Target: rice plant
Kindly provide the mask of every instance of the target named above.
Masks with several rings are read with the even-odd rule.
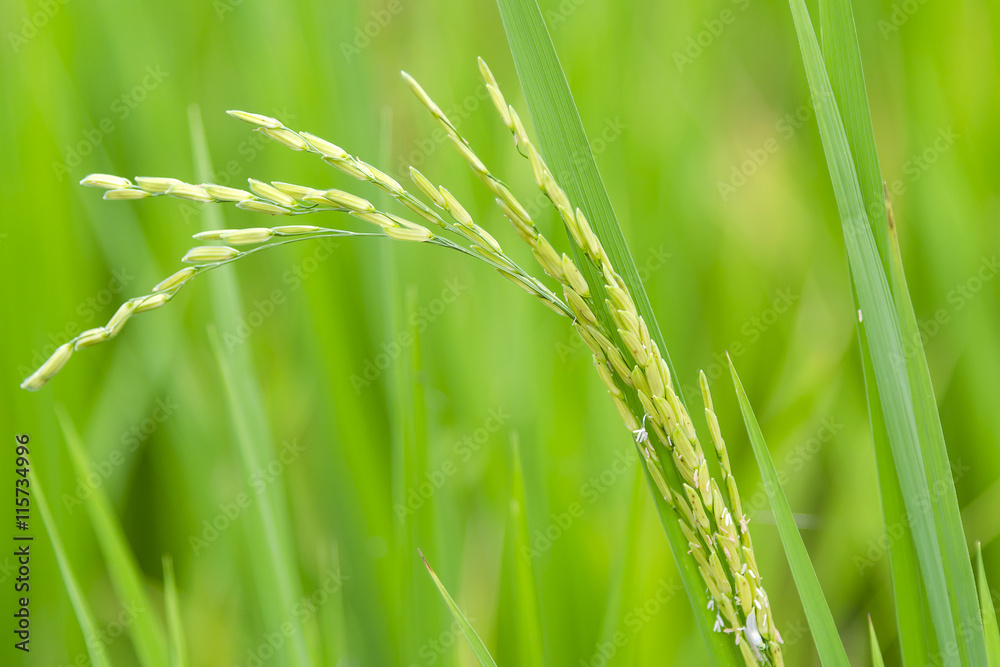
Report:
[[[567,253],[560,256],[507,186],[490,172],[442,110],[412,77],[402,74],[417,97],[447,133],[451,143],[495,197],[495,202],[527,245],[542,271],[561,287],[562,298],[509,257],[490,233],[477,224],[464,206],[444,186],[436,186],[412,166],[409,173],[417,189],[448,218],[433,209],[377,167],[312,134],[294,131],[272,117],[240,111],[228,112],[288,148],[318,155],[331,166],[361,181],[372,183],[421,219],[421,223],[379,209],[361,196],[339,190],[321,190],[289,183],[249,180],[249,191],[212,184],[189,184],[174,178],[139,177],[134,180],[103,174],[90,174],[80,184],[105,190],[104,200],[125,202],[163,195],[203,203],[232,203],[242,209],[276,216],[339,212],[376,226],[390,239],[441,246],[482,260],[558,314],[567,317],[593,354],[594,366],[635,443],[662,499],[670,505],[711,598],[706,607],[715,615],[713,631],[732,635],[747,664],[782,664],[780,640],[754,553],[748,526],[704,372],[700,379],[711,445],[712,468],[720,471],[715,477],[690,417],[675,390],[670,371],[627,287],[581,209],[573,206],[528,136],[516,109],[508,105],[485,61],[478,63],[488,92],[515,145],[530,166],[536,184],[555,207],[574,244],[603,282],[591,286]],[[150,294],[127,300],[104,327],[86,330],[58,348],[52,357],[22,383],[23,389],[38,390],[65,366],[72,353],[118,336],[132,316],[163,306],[198,273],[221,267],[254,253],[291,242],[334,236],[356,236],[362,233],[307,225],[280,226],[198,232],[195,240],[221,241],[223,245],[195,246],[180,261],[189,264],[153,287]]]
[[[784,665],[780,620],[764,585],[732,461],[705,371],[698,374],[701,408],[689,408],[638,272],[600,176],[573,98],[536,0],[499,0],[500,13],[533,123],[526,123],[482,58],[478,63],[483,88],[525,169],[566,233],[566,240],[548,235],[539,215],[485,161],[456,120],[404,71],[403,80],[527,248],[505,248],[487,222],[489,214],[409,165],[410,186],[387,174],[387,162],[363,158],[276,115],[230,110],[229,115],[281,147],[316,158],[378,196],[365,198],[358,190],[249,178],[245,189],[201,180],[211,171],[198,124],[193,128],[200,178],[190,179],[92,173],[79,182],[119,206],[157,197],[271,216],[336,215],[344,225],[312,224],[317,218],[197,232],[180,268],[139,296],[126,299],[105,324],[70,335],[20,386],[36,392],[55,378],[78,352],[118,337],[135,317],[168,304],[180,292],[197,288],[199,276],[281,247],[322,240],[368,238],[451,251],[489,267],[561,318],[582,342],[634,448],[709,658],[716,665]],[[901,664],[998,665],[1000,638],[981,553],[974,573],[918,321],[908,291],[889,193],[879,167],[853,15],[847,0],[820,2],[821,45],[802,0],[789,1],[844,233],[878,478]],[[848,665],[848,650],[801,533],[764,434],[732,359],[727,359],[740,411],[817,654],[823,665]],[[271,488],[253,509],[262,553],[252,560],[264,615],[273,624],[304,599],[283,488]],[[268,448],[263,403],[248,359],[228,360],[214,331],[211,336],[245,473],[257,475]],[[141,664],[189,664],[183,605],[171,558],[163,557],[165,624],[158,613],[140,615],[128,631]],[[117,596],[154,608],[109,499],[100,489],[86,505]],[[332,621],[307,619],[282,650],[287,664],[312,664],[346,654],[349,619],[339,599]],[[531,560],[514,556],[520,659],[525,664],[545,664],[549,641],[535,607],[541,594]],[[418,554],[478,663],[500,665],[488,649],[489,637],[454,599],[423,553]],[[90,636],[95,625],[47,505],[42,513],[81,628]],[[509,517],[515,546],[528,543],[527,497],[519,443],[514,437]],[[78,478],[94,476],[72,421],[60,411],[60,422]],[[873,664],[883,664],[883,651],[870,614],[864,632]],[[216,303],[239,298],[231,285],[212,293]],[[534,264],[528,269],[515,257],[530,252]],[[107,664],[101,651],[90,651],[94,664]],[[412,546],[417,532],[407,526],[405,544]],[[694,427],[703,412],[706,428]]]

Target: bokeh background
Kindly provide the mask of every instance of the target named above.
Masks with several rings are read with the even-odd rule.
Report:
[[[199,105],[219,182],[244,186],[246,177],[361,189],[314,158],[261,138],[223,112],[232,107],[262,112],[333,141],[402,178],[409,162],[451,189],[514,256],[531,261],[461,158],[430,138],[434,125],[397,75],[404,68],[420,80],[489,162],[524,197],[532,194],[530,175],[481,92],[475,57],[485,56],[512,102],[527,116],[495,4],[454,0],[131,2],[112,0],[10,0],[0,4],[0,143],[2,346],[0,481],[13,499],[14,434],[31,434],[33,461],[114,664],[137,664],[128,634],[109,638],[132,611],[113,591],[90,524],[55,414],[64,409],[101,473],[95,484],[109,495],[156,604],[162,604],[162,555],[174,558],[191,665],[246,665],[276,628],[258,582],[263,539],[251,507],[201,547],[193,544],[242,492],[254,497],[261,482],[242,466],[220,371],[210,346],[210,323],[227,348],[252,355],[272,456],[263,463],[264,486],[287,503],[286,543],[303,596],[322,589],[339,566],[343,582],[302,628],[318,663],[346,665],[473,665],[414,548],[420,546],[502,665],[518,663],[510,520],[512,436],[520,440],[547,664],[558,665],[702,664],[706,658],[646,487],[637,483],[636,464],[615,465],[631,445],[580,344],[562,321],[484,266],[445,250],[367,239],[290,246],[256,255],[228,270],[240,283],[242,316],[218,320],[208,281],[196,280],[165,308],[133,320],[116,340],[81,353],[37,395],[20,391],[17,384],[71,329],[103,325],[122,299],[141,294],[174,269],[202,223],[198,207],[167,199],[111,203],[76,183],[89,172],[195,178],[189,119]],[[723,365],[725,351],[732,353],[759,417],[853,662],[867,663],[866,615],[871,613],[890,661],[895,663],[893,612],[852,306],[840,229],[788,9],[781,2],[540,0],[595,152],[690,402],[700,368],[710,375],[765,576],[790,666],[817,663]],[[982,540],[988,571],[1000,582],[998,454],[1000,383],[997,178],[1000,5],[983,0],[954,3],[879,0],[854,6],[883,170],[890,183],[915,307],[922,326],[970,541]],[[27,657],[11,649],[13,503],[0,535],[0,653],[3,664],[85,665],[85,645],[38,514],[32,517],[32,651]],[[418,470],[440,482],[402,518],[405,452],[416,452]],[[227,208],[228,226],[256,226],[259,216]],[[601,645],[618,631],[626,639],[609,658]],[[262,664],[288,664],[282,651]],[[417,344],[400,336],[418,328]]]

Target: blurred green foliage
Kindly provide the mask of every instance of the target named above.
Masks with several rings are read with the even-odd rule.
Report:
[[[419,78],[491,166],[522,196],[532,195],[530,175],[482,95],[474,57],[485,56],[513,104],[525,110],[494,5],[445,1],[146,3],[12,0],[0,5],[0,188],[5,206],[0,249],[4,311],[0,410],[6,443],[0,481],[13,487],[14,434],[30,433],[32,460],[113,664],[135,664],[136,654],[120,627],[129,624],[131,601],[116,598],[86,511],[54,410],[61,404],[76,424],[97,476],[88,481],[109,494],[163,619],[163,554],[172,555],[191,664],[252,664],[276,629],[264,621],[250,553],[266,548],[240,503],[281,478],[302,594],[335,590],[302,627],[314,657],[334,664],[467,665],[473,659],[415,552],[420,547],[500,664],[517,664],[519,618],[510,511],[513,431],[520,435],[525,503],[547,665],[700,664],[704,654],[646,489],[638,485],[628,437],[569,327],[488,269],[444,250],[366,239],[280,248],[237,264],[243,315],[218,331],[223,348],[244,347],[252,356],[275,451],[254,475],[244,471],[207,328],[215,317],[208,281],[195,282],[163,309],[134,319],[116,341],[83,352],[42,392],[27,395],[16,384],[74,330],[102,324],[125,297],[139,295],[176,268],[202,221],[197,207],[173,200],[107,203],[75,183],[90,171],[196,179],[187,106],[200,105],[218,182],[239,185],[249,176],[321,186],[354,185],[321,162],[268,141],[222,113],[231,107],[257,111],[329,139],[400,177],[410,162],[455,193],[514,256],[530,259],[463,161],[434,137],[435,126],[396,75],[403,68]],[[736,360],[853,662],[869,654],[868,611],[890,664],[897,664],[889,581],[843,243],[788,8],[749,0],[666,3],[541,0],[604,177],[690,401],[697,402],[697,369],[708,372],[743,494],[789,665],[815,661],[805,624],[725,371],[724,351]],[[987,573],[997,571],[1000,357],[997,153],[1000,7],[984,0],[951,5],[882,0],[854,7],[884,174],[890,183],[915,308],[923,329],[969,538],[982,540]],[[31,582],[32,652],[21,656],[4,627],[3,664],[86,665],[86,647],[40,519],[35,515]],[[9,620],[15,608],[13,547],[0,549],[0,611]],[[226,210],[231,227],[259,224],[250,212]],[[540,205],[542,226],[555,227],[555,217]],[[284,648],[264,664],[284,664]]]

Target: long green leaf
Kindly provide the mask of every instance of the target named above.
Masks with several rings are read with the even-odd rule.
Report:
[[[922,665],[929,653],[928,632],[934,632],[924,621],[929,611],[923,588],[911,530],[905,515],[905,503],[894,463],[870,354],[865,324],[861,321],[857,324],[879,484],[879,489],[902,662],[911,666]],[[848,0],[821,0],[819,7],[823,50],[832,88],[842,114],[870,224],[883,267],[891,281],[888,263],[888,227],[885,207],[882,203],[882,176],[875,145],[874,133],[866,92],[856,29]],[[860,310],[853,272],[849,272],[855,306]]]
[[[602,180],[574,100],[536,0],[497,0],[513,58],[539,141],[540,149],[560,186],[564,188],[572,202],[581,208],[605,247],[613,264],[622,276],[654,340],[663,354],[673,377],[678,377],[672,366],[667,348]],[[709,599],[695,561],[687,555],[688,545],[678,523],[675,511],[664,501],[643,461],[643,469],[698,626],[715,665],[741,665],[744,661],[734,643],[721,633],[713,632],[714,615],[707,611]],[[604,284],[588,261],[582,261],[574,244],[569,245],[593,292],[596,314],[613,333],[616,329],[606,308]]]
[[[84,638],[91,665],[95,667],[112,667],[101,643],[90,640],[98,635],[95,621],[74,573],[68,554],[63,545],[59,531],[50,511],[42,486],[33,472],[29,472],[29,485],[54,551],[58,567]]]
[[[321,639],[324,661],[320,664],[329,665],[353,664],[349,658],[349,648],[347,644],[348,634],[345,625],[345,615],[343,586],[338,586],[332,595],[332,599],[320,609],[319,613],[321,629]],[[340,560],[339,548],[335,542],[331,549],[324,544],[320,548],[317,560],[320,571],[334,573],[341,577],[345,577]]]
[[[862,197],[884,271],[888,272],[888,229],[886,212],[883,203],[883,180],[878,159],[856,28],[849,0],[820,0],[819,8],[823,53],[832,90],[842,117],[845,133],[851,149]]]
[[[170,655],[172,667],[186,667],[188,663],[186,642],[172,558],[165,554],[162,559],[164,575],[164,595],[167,614],[167,622],[170,641]]]
[[[983,563],[981,543],[977,543],[977,565],[979,592],[981,605],[986,647],[990,667],[1000,667],[1000,631],[992,598],[992,592],[989,588]]]
[[[909,295],[898,244],[897,230],[887,205],[867,96],[856,29],[849,0],[824,0],[819,4],[824,52],[831,85],[843,122],[865,208],[888,282],[891,286],[903,341],[907,343],[906,364],[921,451],[931,488],[937,490],[931,499],[948,578],[952,609],[961,635],[972,627],[965,622],[978,617],[970,559],[961,525],[959,509],[939,415],[916,317]],[[911,626],[913,619],[903,618],[909,624],[900,627],[901,640],[910,645],[910,659],[919,641],[911,635],[924,633]],[[897,606],[913,607],[913,595],[897,586]]]
[[[535,0],[497,0],[513,58],[539,141],[540,149],[560,186],[565,189],[571,202],[582,209],[605,248],[617,272],[622,276],[639,310],[670,368],[672,375],[676,377],[662,334],[599,171],[580,116],[541,12]],[[591,265],[577,257],[577,265],[585,272],[589,285],[603,295],[603,280],[596,279]],[[594,297],[594,304],[602,304],[605,299]],[[574,244],[571,251],[579,253]],[[610,332],[618,327],[609,327]]]
[[[961,549],[940,535],[950,535],[951,529],[941,525],[938,509],[947,500],[938,488],[932,495],[919,438],[902,335],[888,281],[867,217],[849,143],[809,15],[803,0],[790,0],[791,7],[833,186],[843,226],[850,267],[856,281],[860,310],[866,322],[874,373],[895,463],[929,600],[931,616],[941,646],[959,648],[955,657],[950,650],[942,653],[948,664],[985,665],[985,656],[979,615],[969,618],[965,613],[956,613],[956,605],[967,608],[971,569],[966,556],[968,577],[959,565]]]
[[[731,359],[729,364],[740,407],[751,443],[790,567],[815,643],[822,665],[849,666],[847,655],[838,633],[835,622],[782,488],[777,471],[772,460],[757,420]]]
[[[870,642],[871,646],[872,666],[875,667],[884,667],[884,662],[875,630],[870,615],[868,619]]]
[[[872,432],[887,553],[889,564],[902,662],[912,667],[920,667],[931,653],[928,633],[934,632],[925,620],[929,611],[923,591],[920,571],[911,530],[906,517],[905,503],[893,459],[869,351],[868,341],[863,322],[858,322],[858,333],[865,383],[870,425]],[[857,303],[857,294],[854,288],[854,298]]]
[[[603,625],[600,636],[601,646],[609,642],[614,643],[616,633],[620,632],[623,625],[627,626],[630,612],[639,604],[645,602],[637,599],[637,593],[640,588],[640,541],[644,537],[643,520],[643,505],[648,493],[645,487],[641,469],[637,468],[632,487],[624,543],[621,547],[621,561],[612,572]],[[636,664],[638,647],[635,642],[627,642],[616,654],[621,664]]]
[[[512,481],[510,509],[512,525],[514,570],[516,597],[515,601],[518,632],[519,656],[518,664],[528,667],[545,665],[542,637],[542,630],[533,561],[530,555],[530,545],[526,498],[519,440],[516,432],[511,434]]]
[[[165,632],[154,611],[154,607],[146,589],[141,571],[119,521],[103,488],[97,487],[84,503],[106,563],[113,587],[120,601],[134,605],[138,611],[128,630],[139,660],[144,667],[169,667],[167,656],[167,642]],[[68,414],[60,406],[55,409],[78,480],[91,479],[95,474],[76,430]]]
[[[896,231],[890,212],[890,259],[898,316],[907,350],[906,365],[912,394],[913,406],[927,476],[934,492],[931,496],[949,584],[950,599],[959,637],[967,635],[975,664],[985,664],[985,647],[971,558],[965,536],[958,499],[929,368],[923,347],[922,338],[907,286]]]
[[[445,601],[455,620],[460,626],[478,661],[482,667],[496,667],[496,663],[471,624],[454,601],[421,552],[417,550],[435,584]]]
[[[389,393],[398,426],[393,429],[393,447],[396,454],[394,482],[397,506],[406,506],[408,494],[414,494],[431,469],[428,441],[426,382],[422,356],[418,293],[417,285],[409,285],[405,295],[405,310],[402,317],[396,316],[400,300],[398,286],[393,288],[389,297],[387,338],[396,336],[398,322],[405,322],[411,335],[406,364],[398,363],[391,370],[393,391]],[[400,559],[410,564],[403,573],[406,641],[402,647],[407,658],[417,655],[426,636],[449,624],[440,611],[432,591],[428,591],[419,564],[412,562],[412,552],[421,545],[433,544],[440,507],[433,496],[425,500],[419,511],[406,517],[397,524],[400,532]],[[397,283],[393,244],[383,244],[383,269],[390,281]]]

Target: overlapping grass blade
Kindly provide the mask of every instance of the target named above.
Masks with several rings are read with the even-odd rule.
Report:
[[[519,652],[518,657],[518,664],[528,667],[545,665],[542,630],[533,560],[530,556],[530,545],[526,498],[518,433],[513,433],[511,437],[512,483],[510,503],[510,513],[512,525],[516,615]]]
[[[97,487],[84,503],[104,558],[111,581],[116,594],[121,602],[133,605],[137,611],[134,620],[127,628],[140,663],[144,667],[168,667],[166,635],[146,589],[140,569],[119,521],[103,488]],[[83,480],[91,479],[95,474],[74,425],[64,409],[57,407],[56,413],[78,479]]]
[[[68,554],[63,545],[60,533],[51,513],[42,487],[34,473],[29,471],[30,488],[49,537],[63,581],[85,640],[90,663],[94,667],[112,667],[103,648],[103,644],[89,640],[98,636],[93,616],[74,573]]]
[[[896,227],[893,223],[890,209],[889,241],[890,245],[890,262],[898,316],[906,347],[906,365],[913,403],[913,408],[926,470],[932,493],[930,498],[937,523],[957,634],[968,642],[973,664],[985,664],[985,648],[974,576],[952,472],[930,373],[922,343],[922,337],[909,294],[900,252]]]
[[[283,480],[277,475],[255,499],[252,512],[259,522],[260,534],[248,536],[257,542],[250,551],[263,616],[270,632],[296,619],[295,606],[303,596],[292,549],[291,520],[286,505]],[[241,344],[225,351],[213,329],[210,339],[227,394],[230,420],[246,479],[262,468],[275,454],[260,388],[247,346]],[[232,271],[218,271],[208,277],[216,329],[227,328],[243,318],[242,297]],[[213,172],[200,112],[195,105],[188,110],[198,179],[206,182],[211,180]],[[283,649],[291,664],[301,666],[312,665],[305,638],[309,627],[296,627]],[[206,229],[224,229],[225,225],[220,207],[205,207],[203,223]]]
[[[661,351],[672,375],[676,377],[665,343],[599,172],[580,117],[541,12],[535,0],[497,0],[510,48],[544,157],[559,184],[567,193],[571,201],[582,209],[632,294],[639,312],[648,325],[650,335]],[[673,509],[664,501],[644,462],[643,468],[671,549],[698,625],[715,665],[737,665],[745,663],[739,651],[727,637],[712,630],[716,616],[708,611],[708,597],[695,561],[687,556],[688,546]],[[581,260],[577,248],[571,245],[576,261],[594,294],[595,313],[613,333],[616,329],[606,308],[603,283],[589,263]]]
[[[886,199],[868,102],[857,34],[849,0],[823,0],[819,6],[825,59],[833,93],[840,113],[865,209],[886,277],[891,287],[902,337],[918,435],[927,476],[935,492],[931,498],[943,554],[958,634],[971,627],[967,621],[978,617],[970,559],[961,525],[959,509],[939,415],[916,317],[910,299],[898,244],[897,230]],[[903,642],[916,643],[910,635],[917,631],[911,620],[901,616],[900,637]],[[913,600],[897,599],[897,605],[912,604]],[[906,593],[897,587],[896,594]]]
[[[814,640],[822,665],[849,666],[845,649],[837,631],[835,622],[781,486],[780,481],[755,415],[731,359],[729,365],[748,434],[760,471],[789,564]]]
[[[1000,667],[1000,631],[992,597],[992,592],[988,584],[982,557],[982,548],[981,543],[977,543],[977,568],[979,592],[988,662],[991,667]]]
[[[931,654],[928,632],[934,632],[927,622],[928,609],[921,582],[921,577],[911,531],[906,516],[905,504],[893,459],[869,351],[868,341],[863,322],[858,322],[858,334],[875,456],[887,550],[902,663],[911,666],[922,665],[927,655]],[[852,278],[852,289],[857,306],[857,297]]]
[[[879,484],[879,488],[902,661],[904,665],[920,665],[930,653],[925,615],[929,612],[920,581],[920,573],[899,479],[893,459],[871,359],[865,322],[861,320],[857,325]],[[847,0],[821,0],[820,7],[822,45],[831,85],[840,108],[873,235],[886,276],[891,280],[888,262],[889,250],[887,215],[882,196],[882,176],[878,159],[853,16]],[[853,273],[850,271],[854,304],[860,311]],[[893,537],[887,537],[891,526]]]
[[[978,609],[972,618],[968,613],[972,574],[966,547],[953,539],[954,530],[962,531],[956,503],[947,497],[951,489],[930,486],[940,480],[951,480],[947,467],[942,472],[935,453],[924,460],[911,391],[909,362],[893,295],[869,222],[850,145],[804,0],[789,0],[793,16],[842,223],[851,270],[856,283],[861,316],[865,322],[875,378],[895,464],[912,529],[931,614],[940,646],[958,646],[958,656],[943,655],[948,664],[986,664]],[[954,525],[943,525],[942,517],[953,514]],[[920,414],[922,422],[929,415]]]
[[[602,645],[614,644],[616,636],[622,626],[627,625],[631,611],[640,604],[637,594],[640,588],[641,540],[643,536],[643,507],[647,493],[640,468],[636,468],[630,496],[625,542],[621,548],[621,561],[617,566],[612,576],[603,625],[600,636]],[[615,653],[621,664],[635,664],[637,651],[636,642],[628,642]]]
[[[177,587],[172,558],[165,554],[163,558],[164,586],[164,594],[167,617],[167,627],[170,643],[170,658],[172,667],[187,667],[187,644],[183,624]]]
[[[404,317],[396,317],[400,300],[397,287],[392,287],[387,309],[387,339],[396,337],[398,323],[406,322],[410,337],[408,364],[398,363],[391,370],[393,390],[390,394],[390,403],[396,418],[393,432],[395,504],[399,507],[406,507],[408,494],[417,493],[421,481],[425,480],[430,468],[428,448],[426,392],[422,358],[421,333],[417,325],[419,304],[417,286],[411,285],[406,291]],[[428,635],[439,632],[445,617],[440,614],[432,593],[427,590],[419,564],[408,558],[418,546],[433,544],[439,505],[432,496],[426,500],[420,511],[404,517],[398,528],[401,534],[399,541],[399,558],[409,565],[403,569],[403,607],[406,611],[406,642],[402,648],[409,659],[418,654],[420,646]],[[386,275],[395,282],[396,272],[390,259],[391,244],[383,244]]]
[[[497,667],[495,662],[475,630],[452,598],[423,555],[417,550],[436,586],[444,599],[455,620],[459,625],[481,667]]]
[[[884,662],[875,630],[870,615],[868,619],[872,661],[872,667],[884,667]]]
[[[650,335],[660,348],[673,376],[676,376],[658,324],[600,174],[576,105],[536,0],[497,0],[510,48],[543,155],[558,183],[568,194],[571,202],[582,209],[636,302],[637,308],[649,327]],[[603,283],[586,261],[581,261],[576,247],[572,247],[578,267],[584,272],[591,289],[597,288],[601,296],[593,300],[595,304],[604,304]],[[609,327],[612,332],[618,327]]]
[[[821,0],[819,4],[822,50],[831,87],[840,112],[868,218],[880,259],[887,274],[889,269],[888,258],[889,254],[887,217],[883,201],[883,180],[878,159],[856,28],[849,0]]]
[[[341,585],[332,594],[332,599],[319,610],[319,623],[321,627],[321,645],[324,661],[320,664],[329,665],[353,664],[349,658],[349,648],[347,644],[347,632],[345,626],[345,612],[343,590]],[[336,573],[340,576],[345,576],[341,564],[338,544],[334,544],[332,548],[321,545],[317,559],[320,571]]]

